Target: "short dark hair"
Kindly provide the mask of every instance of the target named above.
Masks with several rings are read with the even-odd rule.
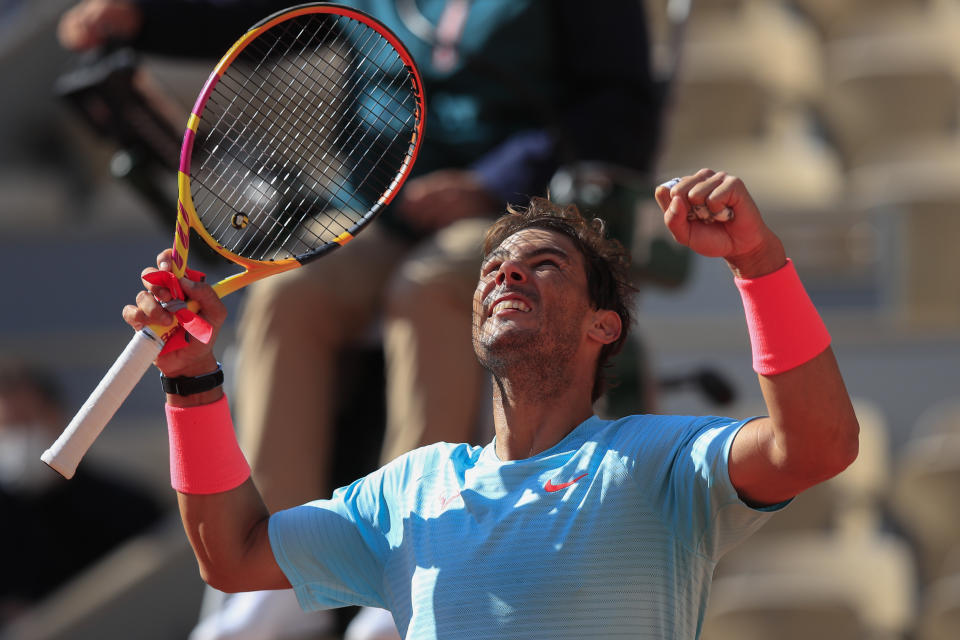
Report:
[[[541,197],[533,197],[527,207],[507,206],[507,212],[492,224],[486,233],[483,245],[483,257],[487,256],[508,237],[524,229],[537,228],[559,232],[571,239],[584,258],[589,299],[594,308],[615,311],[621,320],[622,328],[619,338],[611,343],[603,346],[598,359],[591,398],[594,402],[604,393],[607,383],[604,369],[609,366],[609,360],[621,350],[626,340],[632,320],[632,305],[636,288],[631,284],[629,276],[630,254],[617,239],[607,237],[605,222],[597,217],[587,221],[574,204],[564,206]]]

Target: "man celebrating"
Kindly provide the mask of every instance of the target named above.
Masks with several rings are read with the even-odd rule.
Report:
[[[602,223],[585,221],[577,211],[534,198],[528,210],[508,212],[489,229],[474,304],[474,349],[494,380],[495,441],[485,447],[440,443],[415,450],[325,499],[269,515],[236,443],[223,391],[203,383],[217,365],[210,346],[194,343],[156,361],[164,376],[178,376],[198,393],[167,396],[172,475],[186,529],[205,580],[225,592],[292,587],[306,610],[358,604],[391,609],[401,635],[408,638],[567,638],[600,637],[693,638],[699,634],[714,566],[726,549],[748,537],[780,505],[807,488],[840,472],[856,458],[858,426],[829,344],[829,337],[776,236],[765,224],[740,179],[706,169],[657,189],[655,195],[674,238],[703,255],[727,259],[744,300],[756,368],[770,417],[741,421],[713,417],[633,416],[609,422],[593,415],[592,404],[603,390],[603,366],[624,341],[631,320],[625,256],[618,244],[604,237]],[[171,321],[161,306],[170,292],[149,284],[123,316],[134,327]],[[226,311],[208,286],[185,281],[183,286],[215,328],[222,325]],[[165,269],[169,251],[157,260]]]

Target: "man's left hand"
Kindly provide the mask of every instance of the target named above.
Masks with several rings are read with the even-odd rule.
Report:
[[[664,221],[673,236],[679,243],[704,256],[724,258],[736,276],[744,278],[757,277],[775,271],[785,264],[786,258],[782,242],[765,224],[757,207],[742,181],[734,175],[702,168],[696,174],[682,178],[670,188],[662,185],[655,190],[656,202],[664,212]],[[734,213],[732,219],[725,222],[705,222],[690,213],[698,206],[706,206],[714,215],[727,207]]]

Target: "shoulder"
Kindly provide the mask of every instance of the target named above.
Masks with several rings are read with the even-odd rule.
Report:
[[[733,436],[743,421],[730,418],[713,416],[664,415],[649,414],[629,416],[608,422],[598,434],[603,434],[609,448],[618,452],[625,460],[634,461],[641,459],[669,459],[681,454],[683,451],[702,446],[705,441],[719,440],[724,441]]]

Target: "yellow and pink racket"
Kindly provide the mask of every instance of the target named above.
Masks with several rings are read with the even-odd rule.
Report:
[[[422,138],[425,109],[421,79],[411,56],[395,35],[374,18],[345,6],[310,2],[268,16],[244,34],[220,60],[197,97],[183,138],[178,179],[179,208],[174,241],[173,276],[185,276],[191,229],[216,251],[244,269],[216,284],[213,289],[222,297],[264,277],[302,266],[343,245],[367,226],[394,197],[411,171]],[[181,325],[203,340],[204,321],[195,319],[190,303],[171,306],[179,321],[167,327],[151,326],[138,332],[55,443],[43,455],[41,459],[66,478],[72,477],[80,460],[166,344],[182,330]]]

